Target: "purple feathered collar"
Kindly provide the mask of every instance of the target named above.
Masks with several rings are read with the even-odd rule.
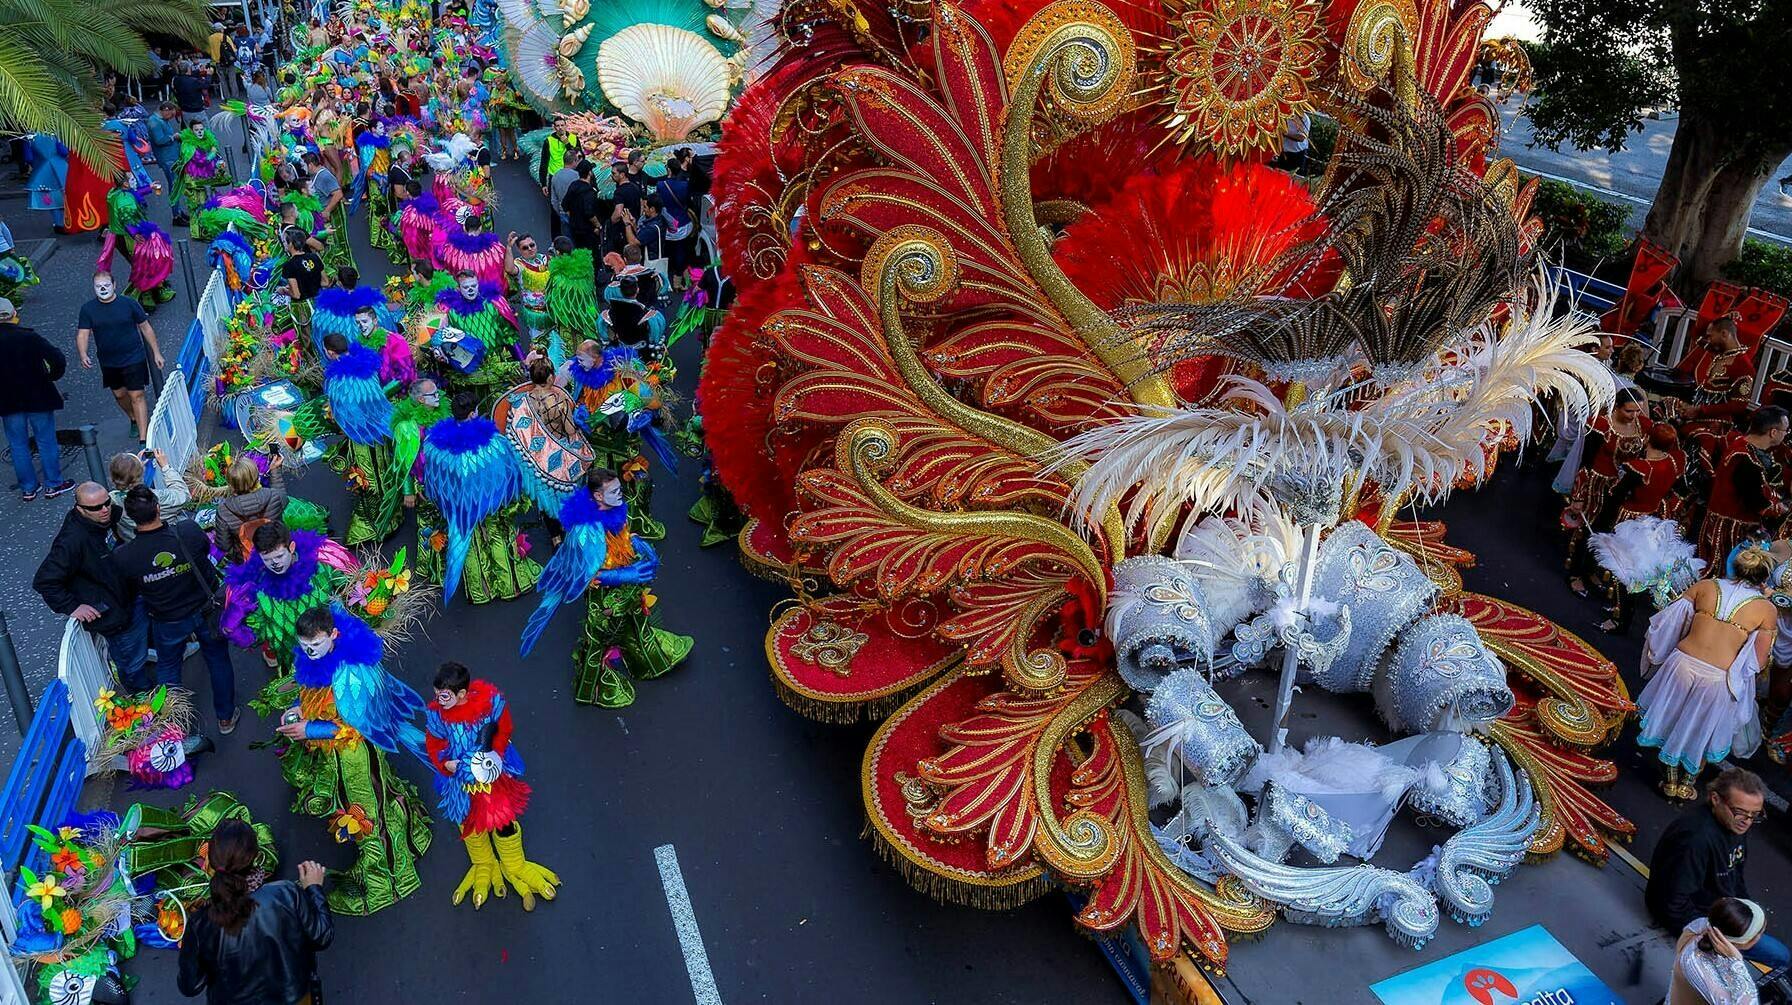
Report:
[[[475,415],[462,421],[450,417],[440,420],[430,428],[428,442],[435,449],[458,455],[470,453],[483,449],[499,435],[494,423],[488,418]]]
[[[240,586],[281,601],[295,600],[309,593],[320,562],[319,551],[324,539],[323,535],[309,531],[294,531],[292,537],[295,553],[294,561],[285,573],[275,574],[265,567],[258,552],[252,552],[243,563],[228,570],[227,579],[232,586]]]
[[[463,296],[457,285],[438,291],[436,298],[437,306],[460,315],[471,315],[481,313],[491,306],[499,293],[495,284],[481,283],[480,288],[480,295],[472,301]]]
[[[483,255],[503,242],[495,233],[486,232],[471,234],[451,228],[444,236],[446,242],[461,252],[471,255]]]
[[[426,215],[433,215],[440,210],[439,202],[432,192],[424,191],[408,200],[405,204],[405,208],[414,210],[418,213]]]
[[[332,616],[338,635],[331,651],[316,659],[310,657],[301,649],[296,649],[294,662],[295,680],[300,686],[310,688],[326,688],[332,686],[337,669],[344,664],[361,665],[379,665],[383,655],[382,643],[377,634],[361,620],[337,608],[332,608]]]

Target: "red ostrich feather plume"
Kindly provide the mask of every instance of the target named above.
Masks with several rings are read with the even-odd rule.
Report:
[[[1119,190],[1069,227],[1053,249],[1055,258],[1070,280],[1099,306],[1109,311],[1128,305],[1172,301],[1200,303],[1218,300],[1243,289],[1274,289],[1282,278],[1263,271],[1294,246],[1320,232],[1310,192],[1290,175],[1259,165],[1223,165],[1208,156],[1185,159],[1161,171],[1132,175]],[[1195,402],[1207,394],[1227,367],[1220,356],[1178,361],[1171,380],[1184,400]],[[1330,287],[1325,275],[1336,270],[1319,269],[1306,285]]]
[[[764,380],[777,361],[769,344],[761,337],[761,329],[772,314],[801,302],[800,260],[806,257],[799,244],[777,277],[743,289],[723,324],[712,335],[697,389],[697,408],[704,418],[705,437],[717,473],[742,510],[776,523],[799,507],[793,489],[800,460],[773,449],[772,393],[776,382]]]

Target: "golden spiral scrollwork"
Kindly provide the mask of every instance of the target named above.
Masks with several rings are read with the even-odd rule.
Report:
[[[909,302],[921,304],[935,303],[950,295],[958,288],[959,266],[946,237],[935,229],[921,225],[911,224],[896,226],[880,236],[873,244],[862,263],[860,277],[865,288],[881,299],[886,293],[885,276],[890,278],[889,288]]]
[[[1088,881],[1101,878],[1114,868],[1121,850],[1121,837],[1110,821],[1082,808],[1059,820],[1051,790],[1052,769],[1061,747],[1072,734],[1104,707],[1122,698],[1127,690],[1117,674],[1105,674],[1065,705],[1041,732],[1034,747],[1032,772],[1033,796],[1038,807],[1039,825],[1035,836],[1034,849],[1044,863],[1055,872],[1072,879]]]
[[[1129,98],[1137,70],[1136,54],[1129,29],[1110,9],[1092,0],[1065,0],[1041,10],[1017,34],[1004,59],[1004,70],[1012,90],[1018,93],[1024,84],[1033,90],[1041,85],[1057,111],[1084,122],[1102,121],[1120,109]],[[1031,111],[1031,101],[1022,110]]]
[[[1010,85],[1010,99],[1003,131],[998,177],[1004,223],[1017,256],[1039,289],[1085,346],[1123,383],[1136,403],[1172,408],[1177,401],[1165,378],[1152,372],[1141,345],[1121,334],[1112,320],[1068,280],[1053,259],[1032,200],[1030,168],[1034,151],[1033,116],[1043,97],[1050,97],[1049,112],[1085,125],[1100,121],[1126,107],[1138,71],[1132,34],[1110,9],[1091,0],[1062,0],[1041,10],[1018,32],[1004,59],[1004,72]],[[1123,537],[1112,544],[1123,549]]]
[[[880,475],[896,457],[897,433],[889,423],[867,416],[851,423],[843,429],[835,444],[835,467],[852,475],[856,483],[880,512],[899,523],[926,532],[960,535],[988,535],[1028,541],[1051,548],[1067,570],[1086,578],[1095,590],[1098,605],[1104,605],[1106,583],[1103,565],[1087,541],[1060,523],[1030,514],[1008,511],[940,513],[906,504],[880,482]],[[1067,668],[1062,656],[1048,650],[1023,651],[1017,648],[1004,661],[1004,668],[1015,686],[1034,693],[1048,693],[1062,684]],[[1021,616],[1035,625],[1062,595],[1051,593],[1034,603]]]
[[[1359,6],[1353,14],[1346,32],[1343,65],[1347,81],[1360,91],[1367,91],[1392,78],[1397,96],[1410,103],[1417,94],[1413,76],[1411,43],[1417,32],[1418,16],[1414,0],[1371,0]]]

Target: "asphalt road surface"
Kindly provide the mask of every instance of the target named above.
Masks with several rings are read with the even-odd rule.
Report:
[[[460,602],[439,613],[391,669],[421,689],[440,658],[459,658],[509,693],[535,799],[524,821],[527,852],[563,878],[560,899],[525,915],[514,898],[452,908],[448,899],[468,864],[452,832],[442,826],[422,863],[423,891],[370,919],[344,919],[321,967],[332,1001],[767,1002],[1122,1002],[1126,997],[1091,941],[1076,932],[1059,893],[1009,913],[940,906],[912,889],[860,839],[859,762],[871,727],[819,726],[784,708],[768,683],[760,644],[771,607],[787,593],[744,572],[728,546],[702,551],[682,513],[695,497],[693,470],[660,479],[655,512],[670,525],[657,586],[665,625],[698,637],[694,655],[670,677],[641,684],[635,706],[615,712],[574,705],[567,692],[578,607],[563,611],[528,661],[516,659],[516,636],[534,601],[473,607]],[[1478,931],[1446,923],[1438,940],[1420,954],[1395,947],[1375,928],[1340,932],[1279,925],[1262,941],[1238,941],[1227,989],[1239,1002],[1370,1002],[1367,984],[1495,935],[1543,920],[1605,979],[1638,1001],[1660,992],[1662,940],[1640,916],[1640,877],[1617,862],[1601,871],[1561,855],[1503,883],[1494,920]],[[1481,554],[1469,587],[1528,603],[1597,642],[1597,612],[1562,586],[1545,470],[1506,471],[1488,492],[1460,496],[1441,514],[1453,524],[1451,539]],[[150,797],[163,804],[211,787],[235,790],[279,834],[285,871],[304,858],[346,863],[319,820],[287,813],[290,796],[271,753],[246,749],[270,731],[252,718],[199,764],[195,787]],[[0,588],[36,691],[52,672],[61,625],[29,592],[27,580],[64,509],[60,502],[26,504],[0,499],[8,567]],[[27,308],[27,319],[69,349],[95,241],[63,238]],[[1652,772],[1627,740],[1616,755],[1627,771],[1608,797],[1641,824],[1640,856],[1672,811],[1651,792]],[[1792,904],[1792,861],[1784,828],[1771,821],[1756,841],[1750,875],[1765,904]],[[520,166],[500,164],[500,228],[545,232],[545,211]],[[95,416],[109,448],[126,447],[127,426],[89,374],[65,379],[72,416]],[[146,952],[130,965],[141,1004],[175,1002],[173,953]],[[339,479],[322,469],[299,480],[297,492],[345,513]],[[156,318],[162,331],[182,332],[190,314],[184,292]],[[239,687],[247,693],[264,679],[258,658],[238,653]],[[121,804],[136,795],[108,782],[90,787],[88,802]],[[1607,650],[1624,668],[1634,667],[1637,630]],[[695,345],[680,346],[680,388],[695,384]],[[385,267],[360,238],[356,254],[370,283]],[[673,909],[681,888],[690,909],[682,940]],[[424,766],[394,757],[398,770],[426,786]],[[1407,833],[1397,848],[1423,854],[1426,835]],[[0,201],[22,244],[30,246],[13,205]],[[204,692],[204,672],[192,660],[186,682]],[[415,542],[409,525],[389,546]]]
[[[1503,133],[1500,153],[1511,158],[1521,169],[1585,186],[1608,200],[1624,203],[1632,209],[1631,226],[1640,226],[1655,195],[1672,143],[1677,120],[1671,117],[1645,120],[1642,131],[1631,135],[1622,151],[1612,153],[1602,149],[1581,152],[1565,146],[1560,152],[1533,144],[1533,133],[1529,119],[1522,114],[1522,98],[1515,97],[1500,107]],[[1754,205],[1751,237],[1792,242],[1792,195],[1782,194],[1774,181],[1792,174],[1792,158],[1772,174]]]

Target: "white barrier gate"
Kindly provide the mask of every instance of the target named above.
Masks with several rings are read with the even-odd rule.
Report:
[[[177,367],[166,373],[163,388],[150,415],[149,429],[145,437],[145,446],[152,450],[160,450],[167,460],[171,476],[177,476],[184,471],[197,450],[197,420],[192,410],[190,390],[183,371]]]
[[[226,347],[226,326],[235,310],[221,271],[214,268],[199,299],[196,314],[204,333],[203,345],[206,357],[215,371],[219,360]]]
[[[91,750],[96,749],[102,736],[102,729],[94,703],[101,691],[112,687],[112,677],[104,638],[88,630],[79,622],[71,618],[67,620],[59,654],[58,675],[68,687],[71,710],[71,725],[77,737]]]

